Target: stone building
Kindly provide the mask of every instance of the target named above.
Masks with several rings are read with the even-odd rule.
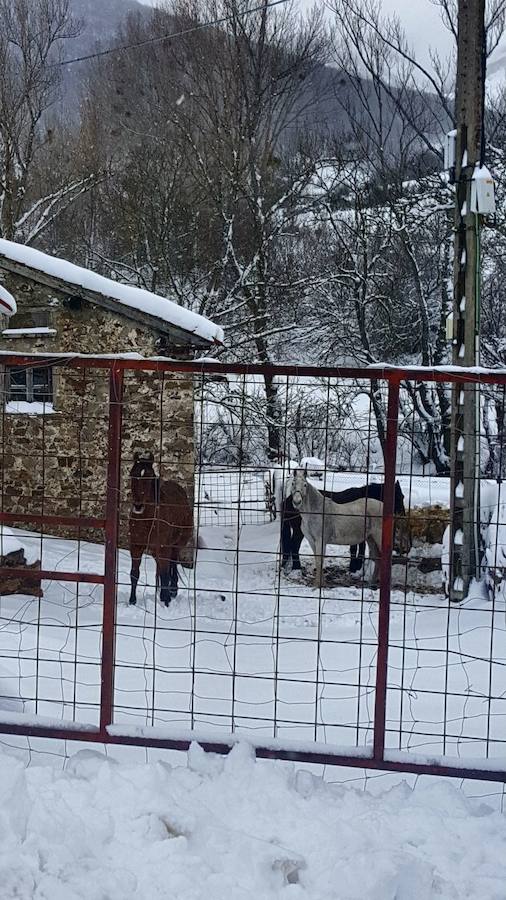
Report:
[[[113,281],[93,272],[19,244],[0,240],[0,295],[5,299],[0,309],[0,353],[81,354],[101,355],[131,353],[147,357],[160,356],[192,358],[222,340],[222,330],[210,321],[152,293]],[[1,455],[0,496],[3,512],[19,514],[104,517],[106,494],[109,374],[107,369],[71,368],[64,361],[21,366],[5,366],[0,355],[0,451]],[[122,544],[126,535],[129,500],[128,476],[135,447],[153,450],[162,476],[174,478],[193,496],[194,469],[193,382],[189,375],[128,371],[125,376],[122,442],[121,495],[120,499]],[[103,540],[103,534],[87,530],[78,535],[67,527],[57,531],[67,536]],[[7,318],[9,294],[16,302],[17,312]]]

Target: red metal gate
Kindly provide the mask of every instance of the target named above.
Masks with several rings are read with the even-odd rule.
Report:
[[[0,708],[0,733],[116,744],[127,744],[185,750],[192,740],[198,740],[206,750],[221,753],[227,752],[236,740],[247,739],[252,743],[258,757],[384,770],[474,778],[493,781],[506,781],[506,770],[501,755],[506,748],[506,736],[494,730],[496,721],[503,715],[501,691],[495,686],[496,666],[506,666],[506,662],[497,649],[495,623],[503,614],[501,604],[492,597],[489,601],[490,609],[482,604],[479,615],[491,617],[491,633],[486,635],[490,642],[489,658],[482,654],[479,658],[485,669],[489,666],[489,677],[485,673],[483,683],[489,686],[480,690],[479,695],[488,708],[480,735],[463,735],[468,722],[474,717],[464,711],[477,697],[468,683],[465,691],[448,688],[454,651],[447,638],[446,648],[433,650],[418,645],[415,652],[440,654],[438,665],[443,671],[444,689],[426,691],[433,698],[441,698],[444,709],[444,722],[437,734],[443,748],[448,744],[457,748],[454,753],[424,754],[407,749],[400,732],[405,732],[401,711],[400,718],[398,749],[389,737],[395,729],[391,727],[389,707],[392,695],[399,691],[401,705],[412,689],[405,686],[405,655],[410,649],[399,640],[395,642],[395,655],[398,650],[402,654],[402,676],[399,687],[393,681],[389,669],[393,652],[390,637],[390,628],[392,620],[392,564],[394,540],[394,484],[400,473],[397,459],[399,418],[401,412],[405,419],[408,414],[402,407],[401,391],[404,384],[451,385],[457,383],[478,383],[484,387],[491,386],[505,394],[506,373],[447,369],[395,368],[341,369],[289,366],[223,365],[211,363],[192,363],[124,358],[80,357],[68,358],[4,355],[0,362],[6,367],[49,365],[67,370],[100,371],[108,376],[108,422],[105,512],[104,516],[86,515],[68,515],[25,512],[9,508],[9,495],[2,495],[2,508],[0,512],[0,524],[29,526],[46,535],[59,528],[77,529],[77,533],[91,529],[104,531],[104,572],[83,570],[79,566],[77,571],[41,568],[37,576],[41,581],[80,585],[87,584],[103,587],[100,658],[100,696],[98,705],[99,721],[94,723],[62,718],[53,719],[38,715],[39,695],[35,697],[35,712],[5,715]],[[197,385],[198,402],[202,404],[203,387],[218,374],[222,379],[231,376],[241,382],[243,391],[242,400],[245,407],[249,401],[245,385],[267,373],[286,386],[286,410],[291,403],[289,393],[294,384],[311,384],[312,395],[323,409],[327,402],[327,417],[322,430],[321,444],[325,451],[325,467],[330,444],[335,438],[329,418],[329,392],[336,385],[357,385],[358,397],[363,386],[374,382],[376,390],[382,389],[386,418],[384,480],[385,484],[382,535],[381,574],[378,596],[370,594],[371,616],[377,616],[372,629],[376,635],[373,642],[364,639],[363,622],[361,618],[359,638],[346,641],[339,635],[331,646],[327,647],[322,634],[322,623],[328,596],[311,594],[311,603],[314,599],[314,635],[311,639],[311,649],[315,649],[317,662],[311,688],[315,688],[315,717],[314,736],[312,740],[291,740],[279,726],[279,710],[283,702],[281,686],[291,683],[294,691],[304,692],[303,678],[289,680],[290,668],[282,669],[279,663],[280,654],[296,644],[301,647],[307,639],[298,635],[292,639],[283,632],[280,610],[281,597],[286,598],[281,587],[281,575],[273,575],[275,587],[272,593],[274,609],[270,648],[277,659],[269,681],[274,712],[268,721],[273,723],[273,733],[269,735],[259,726],[263,721],[259,715],[251,726],[259,729],[260,733],[256,736],[249,733],[245,715],[242,725],[237,723],[241,718],[234,710],[239,682],[242,678],[253,696],[249,704],[260,703],[261,685],[269,679],[260,673],[242,672],[240,665],[241,637],[245,637],[255,648],[267,646],[257,620],[242,630],[238,629],[239,587],[234,588],[237,597],[231,605],[232,613],[227,629],[220,631],[213,625],[199,626],[199,617],[204,614],[196,604],[189,617],[191,624],[180,630],[191,639],[190,653],[192,661],[189,727],[160,724],[156,717],[154,698],[148,716],[140,726],[116,721],[115,711],[121,706],[115,698],[115,683],[120,669],[134,668],[130,660],[118,660],[117,650],[118,624],[118,588],[122,583],[118,571],[118,562],[120,526],[121,471],[123,446],[122,419],[124,408],[124,375],[135,372],[154,373],[168,384],[174,375],[191,377]],[[374,711],[368,724],[362,725],[359,714],[356,725],[357,741],[344,746],[319,739],[320,729],[342,726],[341,722],[324,723],[316,722],[319,699],[324,679],[319,673],[325,668],[321,662],[322,649],[338,655],[345,644],[355,647],[358,653],[358,696],[360,702],[362,687],[361,662],[366,644],[370,647],[372,643],[376,645],[370,651],[370,671],[374,670],[374,683],[366,685],[370,695],[374,697]],[[214,713],[213,728],[205,729],[194,712],[198,692],[195,686],[200,671],[195,659],[200,641],[213,641],[213,635],[223,636],[227,630],[227,639],[221,642],[220,646],[228,647],[228,637],[233,645],[231,664],[231,698],[227,693],[229,687],[223,690],[232,711],[224,727],[218,727],[220,713]],[[156,602],[148,626],[143,619],[142,629],[150,629],[149,643],[153,645],[153,664],[143,666],[149,681],[146,685],[146,692],[155,696],[155,680],[158,670],[156,647],[162,626],[157,624]],[[456,697],[461,698],[464,709],[459,740],[448,727],[452,718],[449,709]],[[404,617],[404,634],[411,596],[406,586],[402,597],[395,600],[394,618]],[[345,611],[336,613],[337,617],[349,616],[350,600],[348,595],[355,597],[359,588],[346,586],[335,600],[346,604]],[[239,580],[241,545],[237,536],[237,545],[228,550],[229,557],[234,557],[234,577]],[[368,431],[363,443],[365,458],[369,460],[372,431],[372,414],[369,409],[367,427]],[[27,575],[25,569],[0,568],[0,585],[2,578]],[[78,620],[76,611],[74,679],[81,663],[77,648],[79,633]],[[38,674],[40,665],[47,662],[41,655],[37,637],[37,651],[32,656]],[[162,623],[164,633],[175,633],[179,627],[176,620]],[[124,632],[130,631],[125,640],[130,639],[130,632],[141,627],[133,620],[120,625]],[[3,456],[15,457],[16,446],[6,446],[4,429]],[[168,672],[169,689],[173,692],[173,683],[182,673],[175,670]],[[247,414],[239,403],[236,407],[243,431]],[[466,754],[460,756],[463,747],[468,745],[478,750],[476,757]],[[424,607],[423,591],[418,605],[413,601],[415,618]],[[433,606],[441,616],[442,604],[439,597]],[[253,558],[255,551],[253,536],[251,548],[247,546],[246,551]],[[297,587],[303,600],[308,592],[303,582],[303,588]],[[362,467],[361,473],[369,478],[371,473],[368,467]],[[413,460],[410,473],[403,472],[405,480],[413,476]],[[213,565],[211,546],[208,550],[209,565]],[[423,736],[427,732],[414,728],[413,733]],[[40,615],[34,627],[38,634],[41,620]],[[200,452],[203,438],[201,433],[197,446]],[[460,639],[462,632],[458,623],[456,637]],[[364,588],[356,608],[364,601]],[[241,458],[237,464],[239,473],[244,463]],[[472,604],[465,608],[471,613],[476,610]],[[223,446],[220,452],[224,454],[231,449]],[[316,426],[307,425],[307,435]],[[207,592],[195,590],[195,597]],[[424,666],[417,665],[417,671],[424,672]],[[291,448],[287,446],[285,456],[289,457]],[[37,691],[39,674],[34,676]],[[216,597],[212,596],[208,603],[216,603]],[[38,604],[44,615],[42,599]],[[219,608],[213,623],[219,620]],[[354,682],[349,682],[350,689],[357,686]],[[303,703],[296,698],[292,705]],[[428,727],[427,734],[437,733]],[[465,653],[466,658],[472,658],[472,653]],[[467,662],[458,662],[465,669]],[[268,593],[261,589],[257,595]],[[414,415],[412,429],[416,429]],[[219,585],[212,590],[219,593]],[[212,697],[208,699],[210,710]],[[439,723],[430,722],[436,728]],[[340,593],[337,587],[333,594]]]

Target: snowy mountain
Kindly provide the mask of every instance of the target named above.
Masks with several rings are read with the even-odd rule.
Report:
[[[73,16],[80,26],[80,34],[65,46],[63,55],[65,59],[80,58],[109,45],[121,25],[129,14],[148,15],[151,8],[133,0],[69,0]],[[78,108],[81,92],[81,82],[84,72],[83,65],[76,64],[66,67],[63,88],[63,102],[69,113]]]
[[[142,15],[149,12],[149,8],[135,0],[71,0],[70,5],[74,17],[82,22],[82,29],[78,38],[72,42],[72,56],[79,56],[93,51],[97,44],[106,44],[115,33],[118,27],[128,14],[137,12]]]
[[[284,135],[284,141],[296,140],[299,132],[318,130],[322,135],[348,134],[353,143],[351,120],[361,120],[363,113],[360,108],[355,108],[357,93],[351,77],[331,66],[322,65],[314,71],[303,87],[296,115]],[[129,14],[136,14],[148,17],[152,12],[152,7],[135,0],[70,0],[73,15],[81,24],[81,31],[78,37],[67,45],[64,52],[67,58],[81,57],[108,46]],[[81,92],[81,81],[86,69],[78,64],[67,68],[64,87],[64,102],[68,109],[77,108]],[[376,111],[379,116],[378,99],[370,81],[362,78],[362,91],[364,96],[368,96],[373,119]],[[396,148],[403,125],[400,120],[389,128],[388,144]],[[435,126],[428,128],[432,132],[440,132],[443,116],[436,98],[433,99]],[[397,117],[391,99],[386,92],[382,97],[383,115]]]

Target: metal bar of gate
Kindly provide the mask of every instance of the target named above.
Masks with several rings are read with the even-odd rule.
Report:
[[[378,629],[378,645],[376,679],[373,753],[374,759],[380,761],[384,760],[388,669],[388,654],[390,611],[391,576],[394,528],[395,484],[398,419],[400,384],[399,380],[390,380],[388,390],[387,426],[385,447],[383,510]]]
[[[330,747],[328,753],[318,750],[314,751],[277,748],[252,744],[253,749],[257,758],[283,760],[321,765],[332,765],[353,768],[420,775],[434,775],[461,779],[465,778],[490,782],[506,783],[506,769],[488,769],[463,765],[466,758],[457,758],[459,765],[448,765],[443,757],[443,762],[421,762],[410,760],[407,752],[404,760],[377,760],[371,757],[350,756],[334,754]],[[72,740],[81,742],[104,743],[110,744],[187,751],[194,740],[206,751],[219,754],[227,754],[235,744],[231,742],[212,742],[194,737],[153,737],[141,734],[127,735],[113,733],[104,735],[98,728],[83,728],[81,724],[71,723],[65,727],[56,727],[32,724],[26,725],[15,722],[0,722],[0,734],[4,734],[48,738],[65,741]]]
[[[425,367],[421,366],[404,367],[371,365],[366,367],[325,367],[290,365],[201,362],[156,358],[152,359],[85,355],[33,354],[14,354],[0,351],[0,364],[4,366],[28,366],[36,364],[60,365],[72,368],[118,369],[131,371],[180,372],[203,374],[222,373],[252,375],[260,375],[354,379],[372,378],[392,382],[396,380],[409,380],[441,383],[506,384],[506,369],[459,368],[457,373],[454,368],[446,366]]]
[[[96,573],[76,572],[70,572],[55,570],[50,570],[22,567],[13,567],[4,566],[0,568],[0,577],[23,579],[30,581],[37,580],[78,583],[105,584],[105,576]]]
[[[107,740],[107,726],[112,723],[113,713],[115,646],[115,629],[117,586],[117,561],[119,526],[121,450],[122,411],[123,401],[123,370],[113,367],[110,373],[108,452],[105,540],[105,570],[103,601],[102,652],[101,669],[100,728],[101,735]]]
[[[94,742],[186,750],[193,738],[210,752],[227,753],[233,740],[213,743],[201,738],[161,731],[153,734],[122,733],[116,728],[109,728],[113,718],[114,693],[116,591],[119,518],[123,371],[142,368],[146,371],[225,372],[244,374],[262,373],[308,375],[322,375],[322,370],[305,367],[273,367],[186,363],[173,361],[117,360],[88,357],[68,359],[51,356],[50,360],[76,366],[110,369],[110,401],[109,418],[105,574],[50,572],[43,570],[1,570],[0,574],[18,574],[31,577],[103,583],[104,589],[100,727],[88,727],[78,723],[58,723],[53,719],[22,722],[13,720],[0,722],[0,733]],[[483,762],[483,768],[465,765],[465,759],[456,758],[454,766],[444,757],[424,762],[406,752],[398,759],[385,750],[391,574],[390,570],[393,546],[397,424],[400,383],[402,379],[456,383],[471,382],[506,384],[506,372],[461,371],[457,374],[451,369],[370,368],[362,370],[327,370],[330,377],[353,377],[383,379],[389,383],[385,463],[384,513],[382,532],[382,549],[375,707],[374,746],[372,756],[345,755],[330,744],[327,751],[317,744],[312,752],[303,744],[299,749],[259,743],[254,749],[258,757],[347,766],[363,769],[443,775],[459,778],[471,778],[489,781],[506,782],[506,770]],[[84,522],[100,527],[101,519],[80,520],[69,517],[27,517],[25,521],[37,524],[73,524],[83,526]],[[41,356],[31,355],[24,357],[28,365]],[[12,513],[4,513],[0,521],[9,521]],[[12,362],[12,357],[0,354],[0,359]]]
[[[73,527],[77,529],[89,528],[102,529],[105,527],[105,519],[96,517],[83,517],[52,515],[41,515],[17,513],[10,513],[0,512],[0,524],[29,524],[33,526],[60,526]]]

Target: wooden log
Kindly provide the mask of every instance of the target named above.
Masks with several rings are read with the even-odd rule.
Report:
[[[35,570],[40,570],[41,564],[40,560],[28,565],[23,549],[20,549],[0,557],[0,567],[26,568],[27,572],[26,578],[17,576],[10,577],[4,575],[0,576],[0,596],[18,594],[40,598],[44,597],[40,580],[29,575]]]

